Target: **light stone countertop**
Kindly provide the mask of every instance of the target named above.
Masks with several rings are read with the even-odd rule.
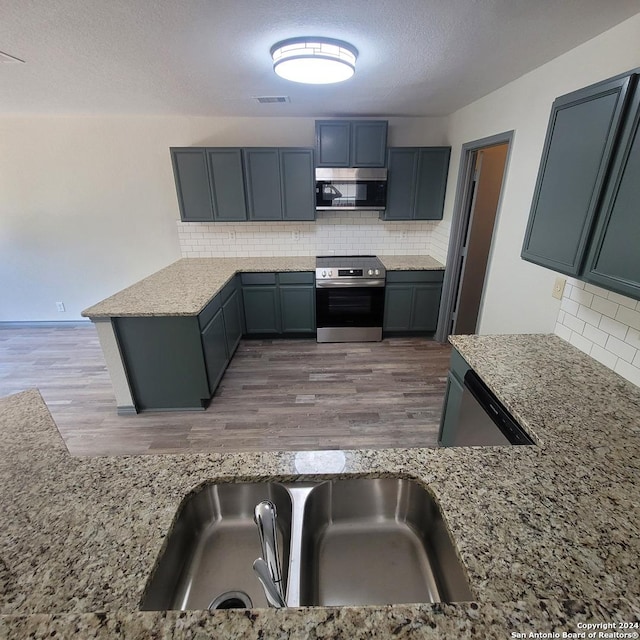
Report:
[[[182,498],[203,483],[216,481],[326,479],[321,456],[304,456],[305,474],[295,464],[302,454],[287,452],[75,458],[68,455],[38,391],[29,391],[0,400],[0,428],[4,442],[0,462],[0,513],[0,638],[46,637],[119,638],[262,638],[507,638],[513,632],[579,631],[578,622],[640,621],[640,390],[556,336],[457,336],[451,341],[538,442],[538,446],[363,451],[348,451],[341,476],[409,476],[427,487],[437,499],[467,571],[476,602],[365,607],[203,612],[139,612],[138,607],[145,584]],[[308,468],[317,459],[318,469]]]
[[[293,257],[276,257],[234,258],[183,258],[163,269],[84,310],[81,315],[90,318],[153,316],[190,316],[199,314],[207,304],[229,281],[237,272],[278,272],[315,271],[315,256]],[[380,256],[387,270],[435,270],[444,269],[443,265],[429,256]]]

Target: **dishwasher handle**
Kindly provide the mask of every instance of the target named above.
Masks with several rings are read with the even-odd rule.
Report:
[[[534,442],[515,420],[504,406],[480,378],[473,369],[469,369],[464,377],[464,385],[472,394],[485,412],[509,441],[512,445],[533,445]]]

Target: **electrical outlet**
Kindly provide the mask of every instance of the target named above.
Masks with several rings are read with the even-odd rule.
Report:
[[[553,288],[552,295],[556,299],[560,300],[562,299],[565,286],[566,282],[566,279],[561,277],[557,277]]]
[[[228,232],[228,239],[231,241],[235,241],[236,239],[236,231],[233,230]]]
[[[293,231],[292,232],[292,239],[295,241],[300,241],[300,232],[299,230],[295,230]]]
[[[64,312],[66,311],[64,303],[61,301],[57,301],[59,302],[56,302],[57,311],[60,312]]]

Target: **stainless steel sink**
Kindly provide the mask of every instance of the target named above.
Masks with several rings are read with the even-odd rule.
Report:
[[[283,579],[288,606],[326,606],[464,601],[473,600],[465,572],[443,520],[438,505],[428,491],[416,482],[402,478],[332,480],[318,483],[245,483],[209,485],[185,500],[181,506],[140,605],[143,610],[206,609],[217,598],[214,608],[267,607],[267,601],[251,565],[261,554],[258,532],[253,520],[254,506],[266,498],[276,504]]]
[[[255,505],[263,500],[271,500],[277,507],[280,556],[285,569],[289,562],[291,511],[292,507],[290,494],[284,486],[274,483],[236,483],[208,485],[186,499],[181,506],[158,561],[156,568],[147,585],[141,605],[142,610],[205,609],[216,599],[215,608],[238,608],[267,607],[267,600],[252,568],[253,561],[261,555],[260,543],[253,517]],[[286,570],[282,579],[286,589],[287,579]]]
[[[473,600],[467,579],[435,500],[422,486],[409,480],[385,479],[338,480],[321,484],[308,493],[304,512],[301,547],[302,565],[307,569],[300,578],[300,605],[362,605]]]

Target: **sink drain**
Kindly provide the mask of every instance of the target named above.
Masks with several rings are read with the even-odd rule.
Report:
[[[211,602],[208,607],[208,611],[231,609],[253,608],[253,604],[251,598],[245,592],[239,591],[229,591],[220,595],[213,600]]]

